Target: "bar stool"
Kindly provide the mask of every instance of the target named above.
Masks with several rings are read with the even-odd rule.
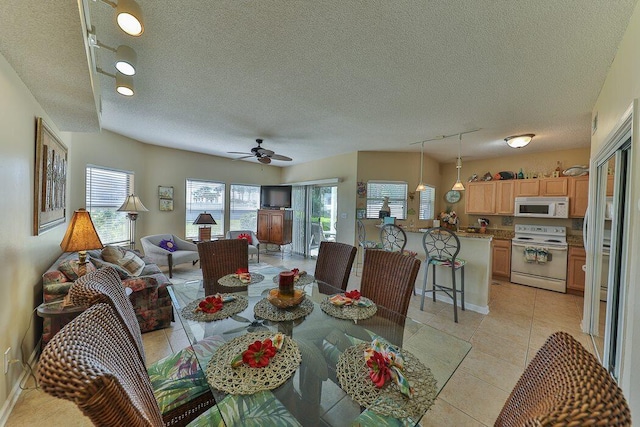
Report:
[[[359,255],[356,261],[356,276],[358,271],[358,265],[362,266],[364,258],[364,253],[366,249],[372,249],[380,247],[377,242],[370,240],[366,240],[366,229],[364,223],[358,219],[357,222],[358,247],[362,249],[359,251]]]
[[[395,252],[399,252],[403,253],[406,246],[407,241],[407,237],[405,231],[400,227],[394,224],[386,224],[381,227],[380,237],[382,248],[386,251]]]
[[[434,303],[436,299],[436,292],[444,292],[453,300],[454,318],[455,322],[458,323],[457,302],[457,294],[459,293],[461,297],[461,307],[463,311],[465,310],[464,303],[464,268],[466,261],[456,257],[460,250],[460,241],[457,235],[452,231],[443,227],[429,228],[423,235],[423,247],[426,254],[425,265],[426,265],[422,289],[421,310],[424,308],[425,293],[431,292],[433,296]],[[436,284],[436,268],[438,266],[451,268],[451,273],[452,287]],[[429,266],[433,266],[432,276],[433,278],[432,290],[427,291],[426,289]],[[456,279],[456,272],[458,269],[461,273],[461,287],[457,290]]]

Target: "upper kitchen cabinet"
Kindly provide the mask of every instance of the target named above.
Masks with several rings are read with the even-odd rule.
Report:
[[[568,178],[564,177],[558,178],[548,178],[540,180],[540,196],[568,196]]]
[[[515,197],[523,197],[540,196],[540,179],[528,179],[526,180],[517,180],[515,184]]]
[[[570,208],[569,217],[584,217],[588,203],[589,181],[589,175],[584,176],[569,178],[569,188]]]
[[[496,181],[496,191],[495,214],[500,215],[514,215],[514,180],[508,180],[504,181]]]
[[[482,181],[483,182],[471,182],[467,183],[465,198],[465,208],[467,214],[495,214],[496,187],[495,182],[490,181],[486,182]]]

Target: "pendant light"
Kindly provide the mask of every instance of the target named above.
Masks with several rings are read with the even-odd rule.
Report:
[[[421,144],[421,148],[420,167],[420,178],[418,186],[416,188],[416,192],[426,191],[426,187],[423,181],[423,158],[424,140]]]
[[[460,171],[462,167],[461,154],[461,149],[462,133],[460,133],[459,136],[459,150],[458,157],[456,163],[457,175],[457,179],[455,183],[452,188],[452,190],[460,191],[464,191],[466,189],[465,188],[460,179]]]

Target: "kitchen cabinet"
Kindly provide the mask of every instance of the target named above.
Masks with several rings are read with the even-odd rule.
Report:
[[[515,197],[526,197],[539,196],[540,192],[540,179],[529,179],[527,180],[517,180],[515,186]]]
[[[586,253],[583,247],[570,246],[568,254],[567,281],[567,293],[579,295],[583,295],[585,284],[585,273],[581,267],[586,264]]]
[[[500,215],[514,215],[514,180],[508,180],[504,181],[500,180],[495,182],[496,188],[495,210],[495,214]]]
[[[492,244],[492,277],[497,278],[509,279],[511,270],[511,240],[495,239],[494,237]]]
[[[467,214],[495,214],[495,207],[496,187],[495,182],[491,181],[471,182],[467,184],[465,199],[465,208]]]
[[[589,181],[589,175],[569,178],[569,196],[570,200],[569,207],[569,217],[584,217],[588,203]]]
[[[272,210],[262,209],[258,210],[257,227],[257,236],[260,243],[270,243],[280,245],[290,244],[292,241],[292,222],[293,210]]]
[[[562,177],[557,178],[546,178],[540,180],[540,196],[547,196],[560,197],[568,195],[568,178]]]

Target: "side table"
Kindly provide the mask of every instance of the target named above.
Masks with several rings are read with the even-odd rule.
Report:
[[[51,319],[51,338],[65,325],[84,311],[88,307],[84,306],[78,306],[74,305],[68,306],[63,306],[63,299],[51,302],[42,304],[37,307],[36,311],[39,317]]]

